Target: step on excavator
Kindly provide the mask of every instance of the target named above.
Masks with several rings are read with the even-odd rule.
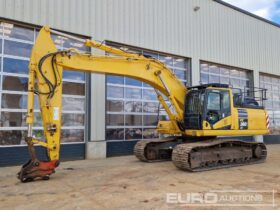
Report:
[[[17,177],[23,182],[28,182],[37,179],[49,179],[50,175],[55,172],[55,168],[59,165],[62,102],[62,77],[63,69],[101,74],[124,76],[145,82],[154,88],[159,102],[166,112],[169,119],[165,121],[158,121],[157,132],[164,138],[138,141],[135,146],[134,153],[139,160],[146,162],[154,162],[172,160],[175,166],[180,169],[194,172],[259,163],[265,161],[267,154],[266,145],[260,142],[253,142],[243,141],[233,136],[242,136],[263,135],[269,133],[269,125],[268,116],[263,106],[263,102],[266,98],[266,89],[253,88],[246,90],[236,89],[226,84],[208,84],[190,87],[186,87],[165,64],[160,61],[144,55],[127,52],[120,49],[108,46],[103,43],[94,40],[82,39],[60,32],[45,26],[39,32],[31,54],[29,68],[27,121],[28,131],[25,140],[28,146],[31,159],[23,165]],[[85,54],[73,48],[59,51],[50,35],[53,34],[77,41],[85,46],[95,48],[103,51],[110,55]],[[34,98],[35,94],[39,97],[41,114],[43,123],[45,141],[35,138],[32,133],[32,127],[34,120]],[[34,144],[42,146],[46,148],[48,160],[42,161],[38,160],[35,153]],[[172,110],[166,100],[167,98],[172,107]]]

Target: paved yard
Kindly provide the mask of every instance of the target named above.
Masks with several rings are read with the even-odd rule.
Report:
[[[47,181],[40,181],[24,184],[19,182],[16,178],[16,173],[20,167],[10,167],[0,168],[0,210],[5,210],[14,209],[21,210],[66,209],[64,210],[79,209],[149,209],[193,209],[193,206],[183,206],[179,204],[167,203],[167,195],[173,202],[181,194],[183,203],[192,196],[201,195],[195,193],[203,193],[206,197],[210,190],[221,190],[234,191],[238,190],[265,191],[270,191],[275,190],[279,192],[275,194],[275,200],[278,205],[275,209],[280,208],[280,145],[270,145],[268,148],[269,155],[267,161],[263,164],[246,166],[220,170],[196,173],[190,173],[178,170],[173,166],[172,162],[152,163],[154,164],[139,162],[134,156],[119,157],[100,160],[91,160],[63,162],[57,172]],[[269,202],[271,194],[265,192],[262,199]],[[249,209],[272,209],[272,207],[246,207]],[[232,207],[232,209],[246,209],[243,207]],[[213,200],[204,198],[203,202]],[[212,206],[207,209],[213,209],[218,208]],[[178,194],[166,194],[168,193],[180,193]]]

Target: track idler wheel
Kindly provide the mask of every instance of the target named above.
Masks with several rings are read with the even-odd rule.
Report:
[[[48,180],[50,175],[53,173],[55,173],[55,168],[59,165],[59,161],[58,160],[48,161],[40,161],[36,159],[34,160],[30,160],[22,166],[20,172],[18,172],[17,176],[20,181],[24,183],[33,181],[34,180],[39,178],[44,180]]]
[[[254,157],[259,158],[262,156],[262,150],[261,146],[258,145],[254,148],[253,153]]]

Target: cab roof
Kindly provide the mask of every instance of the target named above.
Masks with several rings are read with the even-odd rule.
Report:
[[[209,87],[224,88],[230,88],[230,86],[226,84],[215,83],[211,83],[209,84],[205,84],[196,86],[192,86],[187,88],[188,90],[193,89],[205,89]]]

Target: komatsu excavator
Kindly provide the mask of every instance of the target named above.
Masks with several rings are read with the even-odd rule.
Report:
[[[55,172],[55,168],[59,165],[62,101],[62,75],[63,69],[112,75],[120,75],[136,79],[146,83],[154,88],[160,103],[168,115],[169,121],[159,121],[157,127],[158,134],[167,134],[166,138],[138,141],[133,152],[140,161],[151,162],[162,161],[171,159],[176,167],[183,170],[192,171],[201,171],[263,162],[266,158],[267,152],[265,144],[258,142],[247,142],[231,137],[236,136],[263,135],[269,132],[267,114],[261,103],[265,98],[265,90],[260,90],[258,94],[259,102],[254,92],[250,94],[223,84],[210,84],[191,87],[185,87],[165,64],[148,56],[126,52],[93,40],[85,40],[56,31],[44,26],[39,33],[31,54],[29,68],[27,124],[28,130],[25,140],[27,144],[31,158],[20,170],[17,177],[23,182],[28,182],[38,178],[48,179],[51,174]],[[52,39],[51,33],[80,42],[85,46],[99,49],[111,54],[107,56],[80,53],[77,49],[70,49],[58,51]],[[36,139],[32,134],[32,129],[34,114],[34,94],[39,95],[40,108],[43,124],[45,141]],[[46,148],[49,160],[43,161],[38,160],[35,153],[34,144],[40,145]],[[164,96],[168,99],[173,109],[165,102]]]

